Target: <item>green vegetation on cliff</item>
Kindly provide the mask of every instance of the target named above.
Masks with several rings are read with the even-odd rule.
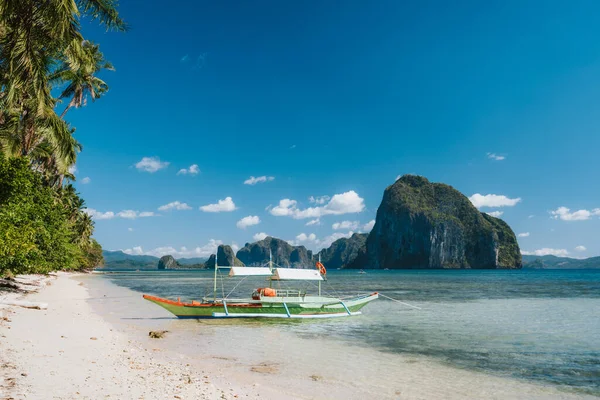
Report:
[[[519,246],[515,234],[506,222],[498,218],[496,218],[487,214],[483,213],[483,217],[492,224],[495,233],[498,237],[498,265],[509,269],[511,266],[522,265],[522,259]]]
[[[321,257],[321,261],[328,268],[363,268],[366,261],[365,257],[366,241],[369,234],[363,233],[355,233],[349,238],[341,238],[333,242],[329,248],[321,250],[317,255]]]
[[[367,240],[367,253],[369,266],[379,268],[521,268],[521,258],[515,235],[507,224],[503,221],[480,212],[474,207],[467,197],[449,185],[429,182],[424,176],[405,175],[385,190],[382,202],[377,213],[376,223]]]

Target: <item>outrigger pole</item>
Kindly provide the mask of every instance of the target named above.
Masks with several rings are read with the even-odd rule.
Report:
[[[269,268],[272,274],[273,269],[272,266],[272,251],[270,248],[269,255]],[[269,288],[272,288],[272,280],[273,279],[269,278]]]
[[[321,296],[321,280],[319,280],[318,283],[318,295]],[[321,262],[321,256],[319,252],[319,265]],[[319,272],[320,274],[320,269]]]
[[[218,248],[217,251],[215,255],[215,262],[214,281],[214,289],[213,287],[214,302],[216,302],[216,298],[217,282],[218,263]]]

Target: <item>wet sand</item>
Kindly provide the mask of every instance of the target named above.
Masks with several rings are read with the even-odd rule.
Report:
[[[455,368],[427,358],[379,352],[356,343],[345,343],[327,338],[327,334],[303,337],[287,332],[280,323],[266,323],[258,321],[201,321],[173,319],[166,311],[141,299],[140,294],[113,284],[101,277],[60,274],[49,286],[27,297],[28,301],[46,301],[50,307],[45,311],[11,307],[2,311],[8,320],[0,323],[0,399],[92,399],[107,398],[130,399],[219,399],[249,398],[274,399],[467,399],[476,398],[499,399],[580,399],[594,397],[561,391],[556,388]],[[149,339],[149,330],[169,330],[163,339]]]

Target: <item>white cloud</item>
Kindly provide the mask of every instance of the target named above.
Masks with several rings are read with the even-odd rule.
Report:
[[[182,203],[178,201],[175,201],[159,207],[158,210],[161,211],[166,211],[174,209],[175,210],[189,210],[193,208],[186,203]]]
[[[199,167],[197,164],[193,164],[187,169],[184,168],[179,170],[177,173],[177,175],[188,175],[186,174],[192,175],[196,175],[200,173]]]
[[[323,248],[330,247],[333,242],[341,238],[348,238],[352,236],[354,232],[350,231],[346,233],[336,232],[320,240],[314,233],[309,234],[301,233],[295,237],[295,240],[288,241],[289,244],[294,246],[303,245],[310,249],[317,251]]]
[[[124,210],[122,211],[117,213],[117,216],[122,218],[129,219],[133,219],[137,218],[138,214],[138,212],[133,210]]]
[[[123,250],[124,253],[132,255],[140,255],[144,254],[143,250],[141,246],[136,246],[131,249],[127,249]]]
[[[511,199],[506,196],[502,195],[497,195],[493,194],[483,195],[477,193],[469,197],[469,199],[476,208],[489,207],[501,207],[508,206],[506,207],[514,206],[518,203],[521,202],[521,198],[517,198]]]
[[[520,252],[524,255],[537,255],[535,256],[553,255],[559,257],[565,257],[570,253],[565,249],[564,249],[542,248],[542,249],[531,251],[522,251]]]
[[[600,216],[600,208],[596,208],[591,211],[583,209],[577,211],[571,212],[569,208],[565,207],[560,207],[555,210],[550,212],[553,219],[560,219],[566,221],[576,221],[587,220],[594,216]]]
[[[165,246],[146,251],[143,250],[141,246],[137,246],[130,249],[123,250],[123,252],[127,254],[144,255],[150,255],[158,257],[161,257],[165,255],[171,255],[176,258],[203,257],[208,257],[212,254],[215,254],[219,245],[224,243],[220,240],[210,239],[208,243],[202,246],[198,246],[192,249],[188,249],[187,247],[183,246],[178,249],[171,246]]]
[[[257,216],[246,216],[238,221],[236,224],[237,227],[241,229],[245,229],[249,226],[257,225],[261,222],[259,217]]]
[[[69,173],[74,175],[78,170],[75,164],[72,165],[68,167],[68,171]]]
[[[529,237],[530,235],[530,233],[528,232],[523,232],[525,233],[520,233],[516,236],[521,237]]]
[[[218,200],[217,204],[211,204],[199,207],[201,211],[208,212],[230,212],[235,210],[236,206],[231,197],[227,197],[224,199]]]
[[[585,246],[581,245],[575,247],[575,251],[582,252],[587,250]]]
[[[129,233],[130,232],[134,231],[134,229],[132,228],[128,228]]]
[[[501,161],[505,159],[505,156],[498,155],[494,153],[489,153],[488,151],[487,156],[488,158],[497,161]]]
[[[311,207],[302,210],[297,207],[297,201],[289,199],[282,199],[279,204],[271,209],[270,213],[275,216],[289,216],[295,219],[314,218],[318,218],[325,215],[340,215],[350,213],[359,213],[365,209],[364,200],[354,191],[349,191],[344,193],[335,195],[330,199],[328,203],[323,206]]]
[[[258,183],[262,183],[270,181],[274,181],[272,180],[276,179],[272,176],[261,176],[257,177],[251,176],[251,177],[244,181],[244,184],[249,185],[254,185]]]
[[[133,210],[124,210],[118,213],[117,212],[117,216],[122,218],[129,219],[135,219],[139,217],[151,217],[156,216],[158,215],[153,212],[140,212]]]
[[[321,225],[320,219],[318,218],[311,220],[304,225],[308,226]]]
[[[531,219],[535,217],[535,215],[530,215],[529,214],[528,219]]]
[[[396,179],[395,180],[395,181],[399,180],[402,176],[403,175],[397,175]]]
[[[358,229],[359,223],[359,221],[350,221],[344,220],[346,221],[343,221],[332,224],[332,229],[337,230],[348,230],[346,229],[354,230]]]
[[[372,220],[363,225],[363,231],[368,232],[370,232],[373,228],[375,224],[375,220]]]
[[[503,214],[505,212],[501,211],[494,211],[490,212],[487,212],[485,213],[491,216],[496,218],[500,218]]]
[[[316,234],[312,233],[308,235],[307,235],[304,233],[300,233],[300,234],[296,236],[296,241],[299,242],[316,242],[317,240]]]
[[[170,163],[168,162],[162,162],[159,157],[143,157],[139,162],[134,165],[138,170],[151,173],[157,172],[158,170],[166,168]]]
[[[282,199],[277,206],[271,208],[270,213],[275,216],[291,216],[294,210],[297,210],[297,203],[295,200],[287,199]]]
[[[87,208],[82,210],[86,213],[93,219],[96,220],[102,220],[111,219],[115,217],[115,213],[111,211],[105,212],[101,212],[91,208]]]
[[[318,196],[318,197],[311,196],[309,197],[309,201],[310,203],[314,203],[320,205],[324,204],[331,199],[330,198],[330,197],[326,195],[322,196]]]
[[[91,181],[92,180],[88,177],[83,177],[85,178],[81,179],[80,183],[85,184],[89,184]]]
[[[116,217],[127,219],[134,219],[140,217],[146,217],[159,216],[153,212],[140,212],[132,210],[123,210],[117,213],[110,211],[104,212],[100,212],[94,209],[88,208],[83,210],[86,213],[95,220],[101,220],[112,219]]]
[[[253,235],[253,240],[258,241],[265,239],[269,235],[263,232],[259,232],[261,233],[255,233],[257,234]]]

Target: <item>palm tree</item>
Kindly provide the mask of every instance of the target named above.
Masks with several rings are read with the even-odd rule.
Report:
[[[74,241],[79,244],[89,244],[90,242],[94,227],[94,222],[88,214],[84,212],[85,206],[85,202],[76,192],[74,187],[70,184],[68,184],[60,190],[60,197],[63,205],[66,211],[67,217],[73,227]]]
[[[33,167],[54,166],[53,170],[64,176],[67,166],[73,163],[80,146],[72,137],[72,130],[66,122],[55,113],[57,101],[52,95],[52,80],[57,71],[62,71],[65,79],[71,71],[73,80],[66,89],[64,96],[72,95],[70,106],[79,106],[85,103],[85,94],[89,93],[93,100],[107,91],[108,85],[93,75],[98,69],[113,68],[104,59],[97,46],[85,41],[80,32],[79,20],[83,14],[97,20],[109,29],[126,30],[127,26],[120,18],[116,9],[117,0],[0,0],[0,152],[7,156],[27,156],[34,160]]]
[[[64,250],[65,257],[59,259],[53,256],[43,260],[41,270],[50,265],[71,267],[77,264],[86,267],[92,267],[102,261],[101,246],[91,238],[95,222],[83,211],[84,203],[71,185],[62,186],[64,177],[74,178],[67,170],[74,163],[81,146],[73,136],[74,129],[55,111],[60,98],[69,98],[70,102],[63,116],[69,108],[83,106],[88,95],[94,100],[106,92],[109,86],[94,75],[101,69],[112,69],[111,65],[105,61],[97,46],[84,40],[80,32],[80,21],[84,16],[97,21],[108,29],[124,31],[128,28],[117,12],[117,0],[0,0],[0,158],[25,157],[16,163],[22,166],[27,162],[33,170],[41,174],[43,183],[53,189],[35,187],[42,191],[51,191],[55,199],[54,204],[59,210],[52,215],[63,217],[65,225],[57,226],[56,247]],[[53,83],[66,83],[66,88],[57,100],[53,95]],[[68,237],[72,243],[67,245],[63,244],[64,232],[73,232]],[[34,225],[40,230],[39,237],[49,237],[43,226]],[[30,271],[29,263],[22,262],[18,266]],[[36,177],[35,184],[39,185],[40,180]]]
[[[86,105],[87,94],[94,101],[108,91],[108,85],[94,74],[104,69],[109,70],[114,70],[113,66],[105,60],[103,55],[99,50],[99,46],[89,41],[85,41],[82,47],[84,56],[76,66],[65,60],[58,70],[51,75],[50,82],[56,84],[61,84],[68,83],[67,87],[60,94],[59,98],[71,98],[70,102],[61,114],[61,119],[65,116],[69,109],[73,107],[77,108]]]

